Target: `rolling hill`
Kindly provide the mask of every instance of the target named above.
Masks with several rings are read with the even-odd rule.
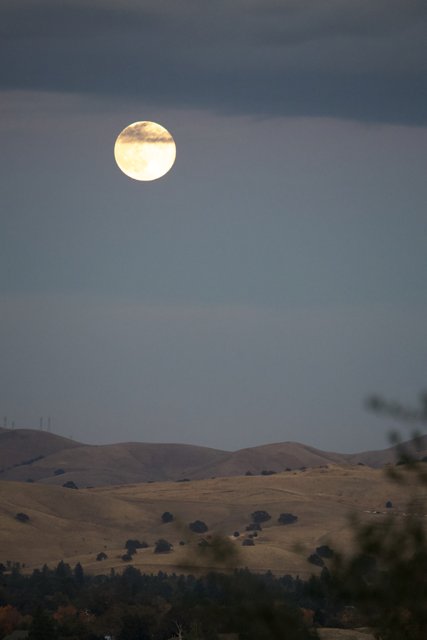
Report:
[[[1,429],[0,434],[0,480],[6,480],[61,485],[70,480],[80,487],[91,487],[145,482],[178,481],[218,477],[265,474],[293,469],[324,466],[330,464],[363,464],[376,468],[395,460],[395,451],[394,447],[378,451],[367,451],[355,454],[344,454],[324,451],[295,442],[274,443],[230,452],[196,445],[133,442],[107,445],[87,445],[44,431],[25,429]],[[427,436],[423,436],[419,456],[425,455],[427,448]]]
[[[286,472],[268,476],[244,476],[176,482],[145,483],[77,490],[39,483],[0,482],[0,562],[24,562],[28,570],[46,563],[52,567],[62,559],[71,564],[81,562],[85,569],[94,573],[106,573],[112,568],[121,570],[127,565],[122,559],[126,539],[137,539],[148,543],[148,548],[138,550],[131,563],[145,572],[168,571],[194,571],[194,565],[202,567],[211,566],[209,558],[198,557],[198,542],[201,536],[190,532],[188,524],[198,519],[206,522],[210,534],[218,533],[229,537],[238,552],[234,566],[246,566],[254,570],[298,574],[305,577],[319,570],[306,559],[320,545],[329,544],[335,548],[349,548],[351,539],[348,517],[349,512],[359,513],[361,517],[375,520],[385,509],[385,501],[392,500],[394,514],[404,518],[405,497],[403,488],[392,483],[382,471],[365,466],[331,465],[328,467]],[[272,518],[263,524],[253,546],[242,546],[252,512],[265,509]],[[153,543],[163,537],[173,544],[173,552],[169,554],[153,554]],[[292,513],[299,519],[291,525],[279,525],[278,518],[281,513]],[[167,510],[173,513],[174,521],[164,525],[160,516]],[[101,551],[108,557],[102,563],[95,559]],[[17,513],[26,514],[25,522],[15,517]]]

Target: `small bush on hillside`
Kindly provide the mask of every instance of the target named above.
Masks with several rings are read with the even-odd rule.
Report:
[[[279,523],[284,525],[288,524],[292,524],[298,520],[298,517],[290,513],[283,513],[279,515],[278,521]]]
[[[392,501],[388,500],[385,505],[386,508],[389,509],[393,507]]]
[[[251,523],[246,526],[245,529],[247,531],[262,531],[262,529],[261,525],[257,522],[253,523]]]
[[[189,524],[189,528],[192,532],[199,533],[204,533],[208,531],[208,527],[205,522],[204,522],[200,520],[195,520],[197,521],[192,522]]]
[[[171,551],[173,545],[166,540],[164,539],[158,539],[155,544],[154,553],[167,553]]]
[[[240,535],[239,531],[234,531],[233,536],[234,537],[239,537]]]
[[[109,557],[103,552],[99,552],[96,557],[96,561],[102,561],[107,559]]]
[[[20,513],[16,513],[15,518],[17,520],[24,523],[29,521],[30,519],[30,517],[26,514],[22,512],[18,512]]]
[[[59,468],[55,470],[54,473],[55,476],[62,475],[65,473],[65,470],[61,468]]]
[[[174,518],[173,514],[167,511],[162,514],[161,519],[163,523],[168,523],[173,521],[174,519]]]
[[[260,523],[265,522],[271,519],[271,515],[267,512],[263,510],[256,510],[258,511],[254,511],[251,515],[251,517],[254,523]]]
[[[125,544],[125,547],[129,553],[133,554],[135,553],[137,549],[146,548],[148,547],[148,545],[145,541],[141,542],[139,540],[135,539],[128,539]]]
[[[261,473],[262,476],[268,476],[276,474],[277,472],[273,470],[262,470]]]
[[[70,480],[70,481],[65,482],[62,486],[66,488],[74,489],[78,489],[78,486],[74,483],[75,482]]]
[[[126,552],[128,553],[122,555],[121,558],[124,562],[130,562],[132,559],[132,554],[130,552]]]

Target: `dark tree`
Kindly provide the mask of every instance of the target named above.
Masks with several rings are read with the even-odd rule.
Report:
[[[99,552],[96,557],[96,561],[102,561],[107,559],[109,557],[103,552]]]
[[[254,523],[260,523],[265,522],[271,519],[271,515],[266,511],[262,510],[256,510],[258,511],[254,511],[251,515],[251,517]]]
[[[74,578],[77,584],[79,585],[83,585],[84,581],[84,573],[83,568],[80,562],[79,562],[75,565],[74,570]]]
[[[129,554],[135,554],[137,549],[145,548],[148,546],[147,543],[141,543],[139,540],[135,539],[128,539],[125,544],[125,548],[126,548]]]
[[[197,521],[192,522],[189,524],[189,528],[192,532],[197,533],[204,533],[208,531],[208,527],[205,522],[204,522],[200,520],[195,520]]]
[[[278,519],[279,523],[284,525],[288,524],[292,524],[298,520],[298,517],[290,513],[281,513]]]
[[[28,640],[56,640],[58,636],[55,623],[50,616],[45,610],[38,608],[35,612],[29,630]]]
[[[255,522],[247,525],[245,528],[246,531],[262,531],[262,528],[259,522]]]
[[[174,519],[174,518],[173,514],[168,511],[166,511],[162,514],[161,519],[163,523],[169,523],[173,521]]]
[[[155,544],[154,553],[167,553],[171,551],[173,545],[166,540],[164,539],[158,539]]]
[[[390,500],[386,502],[385,506],[388,510],[389,509],[393,507],[392,500],[391,502]]]
[[[21,522],[25,523],[29,521],[30,519],[30,517],[26,514],[22,512],[20,512],[15,515],[15,519]]]
[[[66,488],[74,489],[78,489],[78,486],[74,483],[75,482],[71,480],[66,482],[62,485],[62,486]]]
[[[55,470],[54,473],[55,476],[62,475],[65,473],[65,470],[61,468],[59,468]]]
[[[121,628],[118,637],[119,640],[150,640],[151,636],[149,629],[150,628],[149,623],[143,616],[136,614],[128,614],[123,616],[121,622]]]

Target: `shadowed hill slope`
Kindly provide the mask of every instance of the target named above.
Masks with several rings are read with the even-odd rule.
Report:
[[[395,448],[376,451],[368,451],[356,454],[343,454],[323,451],[300,443],[288,442],[270,444],[229,452],[211,448],[182,444],[146,443],[122,443],[107,445],[86,445],[43,431],[16,429],[0,431],[0,480],[27,481],[61,485],[71,480],[79,487],[86,487],[172,480],[178,481],[216,477],[240,476],[247,474],[256,475],[306,467],[319,467],[331,464],[364,464],[374,468],[395,460]],[[420,457],[426,454],[427,436],[423,436],[421,444]]]
[[[46,431],[40,431],[29,429],[6,429],[2,428],[0,431],[0,469],[6,470],[15,466],[29,464],[30,460],[51,455],[59,451],[79,447],[81,444],[74,441]]]

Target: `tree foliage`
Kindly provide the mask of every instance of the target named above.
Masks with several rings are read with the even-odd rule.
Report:
[[[382,640],[425,640],[427,636],[427,539],[425,522],[427,479],[427,465],[418,456],[424,442],[418,432],[413,432],[410,442],[404,443],[400,435],[393,432],[391,440],[396,446],[397,466],[388,468],[387,473],[395,482],[407,489],[407,502],[404,512],[394,513],[391,509],[382,517],[373,522],[361,520],[354,516],[352,521],[356,551],[349,558],[338,554],[335,559],[334,576],[344,595],[357,604],[365,615],[367,622],[375,628],[378,638]],[[386,401],[377,396],[368,399],[368,407],[376,412],[410,422],[416,420],[427,423],[427,392],[420,395],[420,406],[415,409],[409,409],[399,403]]]
[[[279,524],[288,525],[286,524],[291,524],[295,523],[298,519],[298,516],[295,515],[291,513],[281,513],[278,519]]]
[[[173,546],[173,545],[166,540],[162,538],[156,541],[154,547],[154,553],[167,553],[171,551]]]
[[[266,522],[271,519],[271,516],[267,511],[263,510],[255,510],[251,515],[252,521],[255,523],[261,523]]]
[[[174,519],[174,517],[172,513],[168,511],[166,511],[162,514],[161,519],[161,521],[164,523],[169,523],[173,521]]]
[[[208,527],[204,521],[199,520],[195,520],[195,521],[190,523],[189,525],[189,529],[194,533],[204,533],[208,531]]]

